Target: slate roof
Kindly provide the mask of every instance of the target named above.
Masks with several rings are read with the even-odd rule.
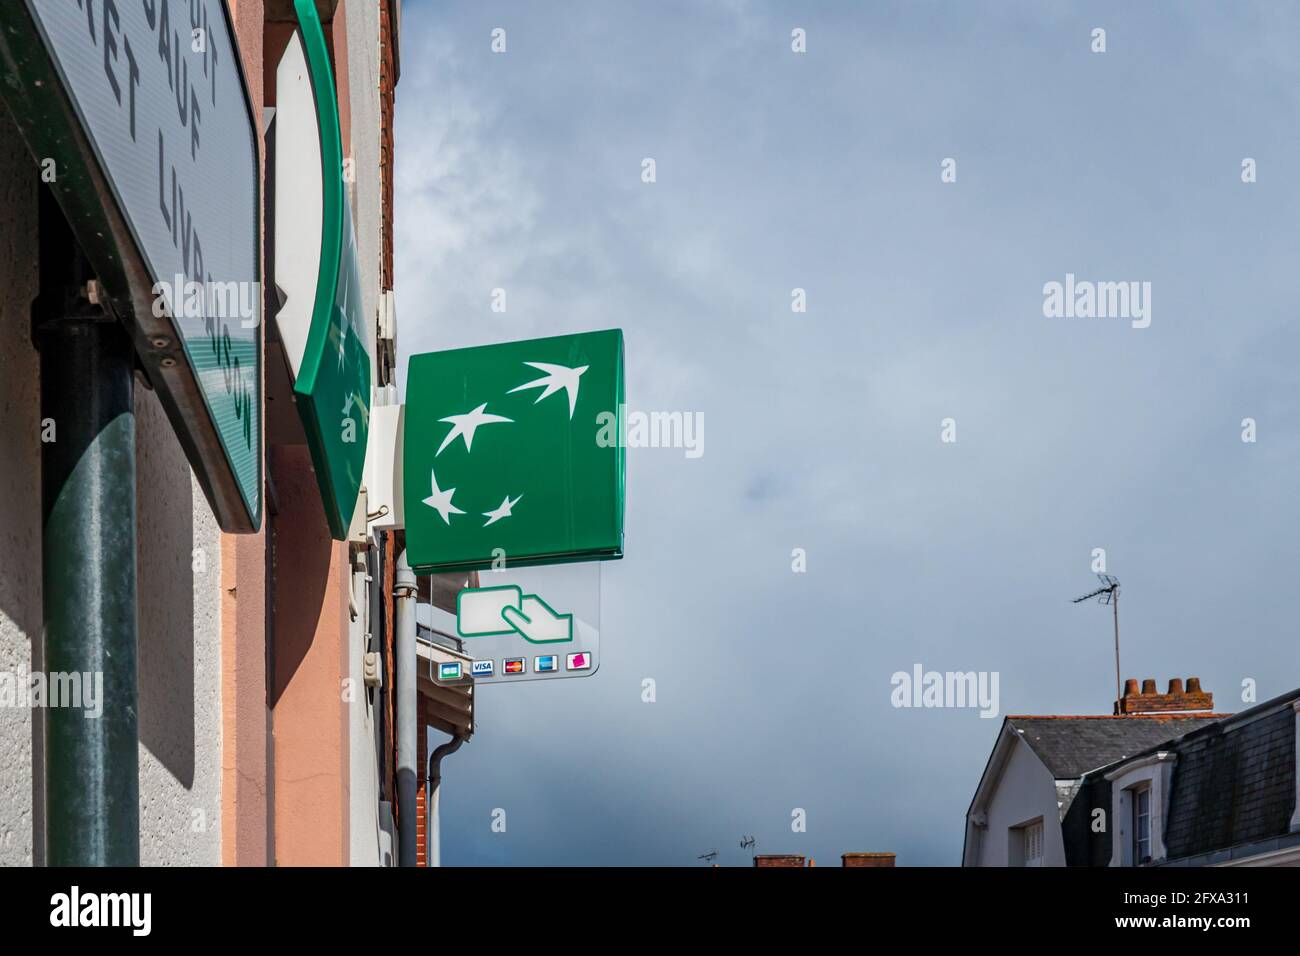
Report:
[[[1109,765],[1219,721],[1225,714],[1162,714],[1158,715],[1095,716],[1044,716],[1010,715],[1007,719],[1056,779],[1078,779],[1089,771]]]
[[[1289,705],[1180,741],[1175,748],[1179,759],[1175,765],[1164,837],[1169,859],[1191,856],[1287,833],[1296,799],[1296,714]]]
[[[1105,775],[1119,769],[1128,761],[1162,749],[1175,754],[1163,832],[1167,855],[1160,865],[1201,865],[1225,862],[1295,845],[1300,834],[1290,834],[1290,821],[1296,802],[1296,714],[1291,703],[1300,697],[1299,689],[1222,720],[1212,720],[1176,739],[1164,741],[1085,774],[1062,822],[1067,866],[1107,866],[1111,859],[1111,836],[1093,832],[1090,823],[1094,810],[1112,808],[1112,785]]]

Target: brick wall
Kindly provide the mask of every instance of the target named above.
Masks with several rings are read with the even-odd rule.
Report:
[[[393,249],[394,146],[395,89],[398,77],[397,38],[389,1],[380,0],[380,84],[381,140],[380,151],[382,186],[382,213],[383,227],[382,250],[382,289],[390,290],[394,288]]]
[[[427,739],[429,719],[427,698],[421,695],[418,700],[417,711],[417,811],[418,815],[417,828],[417,867],[427,867],[427,794],[426,777],[428,768],[427,749]]]
[[[847,867],[860,867],[891,868],[895,866],[896,855],[892,852],[853,852],[842,854],[842,866]]]

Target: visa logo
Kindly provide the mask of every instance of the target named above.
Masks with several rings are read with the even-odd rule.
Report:
[[[471,673],[475,676],[492,676],[494,672],[494,660],[475,660],[472,664]]]

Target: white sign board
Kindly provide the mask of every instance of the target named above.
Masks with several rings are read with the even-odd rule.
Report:
[[[506,683],[537,679],[557,679],[592,676],[600,664],[600,564],[594,562],[481,571],[475,584],[458,592],[455,615],[430,608],[432,628],[455,642],[472,659],[467,674],[480,683]]]

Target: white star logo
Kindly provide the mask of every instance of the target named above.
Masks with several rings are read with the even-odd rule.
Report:
[[[561,389],[566,391],[569,399],[570,419],[573,418],[579,390],[579,377],[590,368],[586,365],[574,368],[539,362],[525,362],[525,364],[548,374],[543,377],[509,390],[508,394],[526,389],[544,387],[543,391],[534,402],[534,405]]]
[[[486,402],[468,413],[460,415],[454,415],[442,418],[440,422],[451,423],[453,427],[444,439],[435,454],[435,458],[458,436],[463,437],[467,453],[472,450],[472,441],[476,430],[480,425],[492,423],[508,423],[514,421],[506,417],[485,413]]]
[[[482,513],[488,519],[482,527],[486,527],[504,518],[512,516],[512,508],[521,500],[522,494],[512,500],[507,494],[498,508],[491,511]]]
[[[431,495],[423,500],[423,503],[438,511],[446,524],[450,524],[450,514],[466,514],[463,510],[456,507],[451,502],[456,489],[452,488],[444,491],[439,489],[436,479],[436,475],[431,468]]]

